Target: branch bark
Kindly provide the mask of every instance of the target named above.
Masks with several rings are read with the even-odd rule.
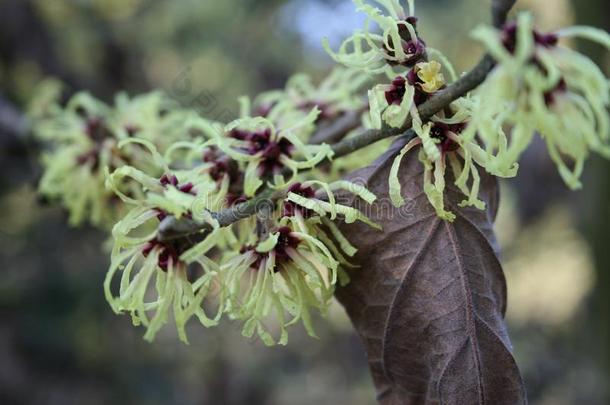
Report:
[[[493,24],[496,28],[500,28],[506,21],[508,14],[512,8],[515,4],[517,0],[492,0],[492,20]]]
[[[311,138],[310,143],[315,144],[321,144],[323,143],[332,144],[342,139],[350,131],[359,127],[361,123],[361,118],[362,110],[356,110],[354,111],[350,111],[346,113],[334,122],[326,127],[319,130]]]
[[[28,126],[27,121],[21,112],[12,104],[7,100],[0,96],[0,135],[4,138],[10,138],[9,142],[18,141],[26,134]]]

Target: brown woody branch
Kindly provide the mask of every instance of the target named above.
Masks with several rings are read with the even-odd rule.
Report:
[[[11,103],[0,95],[0,137],[4,138],[5,137],[10,139],[11,141],[16,142],[23,139],[23,138],[27,132],[28,124],[23,114]]]
[[[515,4],[517,0],[492,0],[492,20],[493,24],[496,28],[500,28],[506,21],[508,14],[512,8]]]
[[[310,142],[312,144],[321,144],[323,143],[332,144],[340,140],[348,133],[361,125],[362,110],[358,109],[353,111],[348,111],[338,119],[331,124],[319,130],[311,137]]]

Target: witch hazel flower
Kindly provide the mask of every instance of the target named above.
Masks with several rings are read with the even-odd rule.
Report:
[[[108,174],[106,180],[106,187],[111,190],[128,206],[145,207],[157,213],[159,221],[170,215],[178,219],[184,217],[198,221],[209,221],[211,217],[211,212],[224,207],[229,183],[229,179],[225,178],[221,184],[211,178],[208,172],[197,167],[184,170],[172,170],[165,159],[158,152],[152,144],[145,140],[134,138],[120,142],[119,146],[123,147],[133,144],[141,145],[150,152],[150,159],[157,167],[156,172],[164,173],[160,175],[152,175],[129,165],[125,165]]]
[[[160,222],[171,216],[177,219],[186,218],[201,224],[212,224],[215,229],[219,226],[211,213],[227,207],[231,190],[230,186],[235,184],[231,176],[235,173],[239,173],[236,168],[232,168],[229,161],[223,168],[228,172],[221,173],[222,153],[213,145],[184,142],[180,147],[197,149],[200,154],[203,149],[203,161],[207,158],[218,160],[182,170],[171,168],[167,161],[149,141],[133,138],[121,142],[118,146],[138,145],[149,152],[149,159],[157,168],[154,172],[164,174],[149,174],[129,165],[125,165],[107,174],[106,187],[117,195],[126,206],[132,207],[132,211],[144,210],[142,214],[157,219],[149,224],[152,229],[157,229]],[[205,242],[198,243],[204,233],[197,233],[188,239],[188,244],[195,247],[189,250],[193,260],[208,260],[204,257],[195,257],[200,248],[207,251],[208,242],[213,242],[215,246],[227,246],[235,241],[235,237],[230,227],[224,227],[214,231],[213,240],[206,237]],[[150,242],[155,237],[151,235],[146,240]],[[205,255],[202,250],[199,255]]]
[[[204,150],[203,157],[203,163],[197,170],[207,173],[210,177],[218,186],[218,190],[217,195],[222,204],[217,206],[217,209],[232,206],[238,203],[243,202],[247,199],[243,192],[243,172],[236,161],[224,153],[218,147],[212,145]]]
[[[264,93],[255,98],[253,104],[247,96],[240,98],[240,117],[261,116],[268,119],[280,127],[295,116],[306,116],[316,106],[320,111],[315,124],[334,119],[348,111],[359,111],[365,107],[360,91],[370,82],[370,76],[357,69],[352,69],[340,67],[335,67],[321,83],[316,84],[310,75],[302,73],[296,74],[289,78],[284,89]]]
[[[610,157],[610,120],[607,109],[610,104],[610,87],[608,79],[594,63],[586,57],[562,45],[559,39],[578,36],[597,42],[610,50],[610,35],[602,30],[586,27],[573,27],[546,34],[535,30],[530,14],[520,14],[516,22],[508,24],[500,31],[487,27],[481,27],[474,31],[473,36],[484,44],[497,63],[488,78],[476,93],[473,103],[475,109],[468,137],[480,136],[484,142],[488,153],[494,155],[487,168],[493,174],[501,176],[514,175],[518,166],[517,161],[537,132],[545,140],[549,154],[556,165],[561,176],[569,187],[575,189],[581,186],[579,179],[586,159],[591,151]],[[513,130],[507,136],[502,127],[509,127]]]
[[[250,338],[256,333],[265,344],[286,344],[288,337],[287,327],[301,321],[310,336],[316,337],[311,320],[310,311],[316,311],[325,314],[337,283],[346,284],[349,279],[342,267],[355,267],[346,258],[355,255],[356,250],[333,222],[340,216],[348,223],[359,220],[378,228],[376,224],[354,208],[338,204],[334,192],[344,190],[361,198],[368,203],[372,203],[376,197],[362,186],[346,181],[340,181],[328,184],[317,181],[293,182],[286,190],[286,198],[279,201],[267,224],[269,231],[264,233],[248,232],[238,255],[225,262],[220,268],[229,296],[227,311],[232,318],[244,320],[243,335]],[[270,325],[278,325],[280,336],[274,337]]]
[[[33,122],[34,134],[38,139],[57,145],[68,143],[79,143],[85,140],[97,140],[113,136],[108,125],[108,117],[112,109],[104,103],[96,99],[86,92],[79,92],[70,98],[65,106],[59,105],[56,100],[46,108],[44,113],[32,117]]]
[[[311,319],[311,310],[325,313],[332,298],[339,264],[325,244],[312,235],[293,229],[287,221],[283,219],[267,238],[243,247],[239,255],[229,260],[220,268],[230,299],[227,311],[232,318],[245,321],[242,332],[245,337],[252,337],[255,332],[266,345],[286,344],[288,339],[287,327],[301,321],[310,336],[316,336]],[[266,322],[277,323],[280,331],[279,337],[274,338]]]
[[[215,138],[207,141],[184,141],[175,143],[166,153],[164,158],[168,163],[171,171],[185,178],[197,181],[201,190],[198,194],[198,199],[194,204],[199,205],[199,199],[203,200],[204,206],[214,211],[221,210],[246,199],[243,193],[243,169],[238,162],[222,151],[216,144]]]
[[[387,85],[381,84],[368,91],[370,120],[372,128],[381,129],[384,122],[388,125],[395,128],[399,128],[403,126],[410,112],[415,92],[415,88],[407,82],[406,78],[402,76],[398,76],[393,79],[391,84]]]
[[[406,76],[396,76],[389,85],[383,84],[378,85],[369,91],[369,105],[372,128],[381,129],[384,123],[394,128],[401,128],[410,114],[413,106],[418,106],[439,90],[445,86],[444,76],[441,72],[441,64],[435,60],[428,62],[420,62],[410,69]]]
[[[220,231],[217,223],[210,222],[214,229],[193,246],[189,241],[183,240],[159,241],[156,236],[156,228],[159,212],[148,207],[135,207],[120,221],[114,226],[112,234],[114,241],[111,257],[111,263],[104,282],[104,289],[106,298],[115,313],[130,313],[134,325],[141,325],[146,328],[145,339],[151,341],[170,318],[170,314],[174,321],[180,338],[183,342],[188,343],[185,327],[188,321],[195,316],[206,328],[217,324],[223,312],[223,293],[218,281],[218,266],[206,256],[207,252],[216,245]],[[203,307],[203,301],[212,293],[217,295],[219,306],[214,316],[208,315]]]
[[[352,256],[357,252],[333,221],[340,220],[348,224],[357,221],[365,223],[374,229],[381,230],[380,225],[374,222],[358,209],[338,203],[336,192],[347,193],[360,198],[367,204],[371,204],[376,200],[376,196],[363,186],[358,184],[343,180],[327,183],[315,180],[306,180],[308,181],[292,183],[286,190],[286,198],[280,202],[281,211],[280,218],[289,221],[294,228],[316,236],[331,250],[335,258],[343,265],[353,267],[344,255]],[[347,273],[339,271],[341,283],[348,281]],[[329,230],[331,235],[326,234]]]
[[[119,93],[115,98],[115,106],[110,116],[110,124],[120,140],[136,136],[150,141],[156,144],[159,149],[164,150],[177,140],[188,138],[184,125],[191,113],[177,107],[177,103],[158,91],[155,91],[130,98],[124,93]]]
[[[485,167],[488,163],[489,157],[481,147],[474,140],[462,137],[462,133],[468,125],[468,114],[463,110],[459,110],[448,118],[436,116],[424,123],[417,117],[413,121],[413,128],[417,136],[409,142],[402,149],[394,160],[390,171],[389,182],[389,193],[392,203],[398,207],[404,205],[405,201],[401,192],[401,185],[398,174],[402,158],[413,149],[419,145],[418,158],[424,167],[423,184],[424,193],[440,218],[450,221],[455,220],[455,214],[445,209],[444,199],[446,172],[448,167],[452,170],[455,185],[466,197],[458,206],[473,206],[479,209],[484,209],[486,204],[478,198],[480,183],[480,177],[477,165]]]
[[[345,222],[349,224],[358,220],[365,223],[374,228],[379,229],[379,225],[371,220],[361,212],[354,208],[336,203],[335,191],[344,190],[363,199],[366,203],[371,204],[376,200],[376,196],[362,186],[351,182],[340,180],[328,184],[320,181],[312,180],[301,183],[298,182],[293,184],[286,189],[286,198],[283,202],[283,212],[284,216],[295,220],[298,226],[303,224],[303,220],[313,216],[335,220],[340,215]],[[318,191],[314,187],[319,187]],[[301,229],[306,228],[301,225]]]
[[[387,72],[389,66],[396,66],[411,67],[426,57],[426,45],[418,36],[416,30],[417,18],[414,17],[414,0],[408,0],[408,12],[403,7],[398,0],[375,0],[375,2],[384,8],[387,14],[386,16],[381,9],[365,3],[361,0],[354,0],[358,10],[367,14],[364,30],[355,32],[352,36],[344,41],[336,53],[330,49],[327,38],[323,42],[324,48],[335,61],[346,66],[364,70],[368,73],[378,73]],[[381,34],[376,33],[371,31],[371,23],[375,23],[379,27]]]
[[[244,118],[232,122],[225,127],[225,136],[217,138],[217,144],[219,148],[233,159],[245,165],[243,190],[246,197],[252,197],[267,178],[270,182],[270,186],[277,188],[283,186],[288,182],[285,178],[286,172],[292,173],[293,178],[299,170],[312,168],[325,159],[331,159],[333,151],[327,144],[317,145],[309,145],[304,143],[302,139],[309,136],[319,113],[319,109],[315,108],[305,117],[296,118],[285,126],[278,129],[272,122],[262,117]]]
[[[113,194],[104,188],[105,176],[105,168],[122,166],[128,159],[117,150],[117,140],[108,126],[108,108],[85,93],[79,93],[70,100],[64,109],[57,105],[50,116],[37,118],[34,126],[35,136],[44,142],[49,142],[50,150],[42,154],[42,165],[45,169],[37,190],[46,197],[59,200],[69,213],[69,223],[76,226],[86,221],[101,227],[108,226],[121,214],[121,208],[113,200]]]
[[[337,66],[319,85],[314,85],[310,76],[303,74],[297,74],[288,80],[285,90],[286,97],[290,100],[297,109],[306,113],[316,106],[320,111],[317,122],[333,119],[348,111],[359,110],[364,107],[360,90],[370,81],[370,77],[357,69],[349,69]]]
[[[287,326],[301,320],[310,334],[314,335],[310,313],[312,307],[323,311],[330,297],[329,282],[325,277],[329,269],[317,258],[320,247],[315,245],[315,253],[309,257],[314,259],[313,263],[303,255],[311,253],[306,242],[288,227],[277,227],[266,240],[243,246],[239,255],[228,261],[221,267],[229,298],[227,311],[231,318],[245,321],[242,332],[245,337],[252,337],[255,333],[267,345],[286,344],[288,339]],[[266,322],[276,321],[280,330],[279,337],[275,338]],[[287,307],[290,309],[293,320],[287,321]],[[295,265],[297,259],[301,266],[306,266],[305,272]],[[331,268],[338,264],[332,262]],[[324,269],[322,274],[318,268]]]
[[[107,187],[116,193],[131,210],[114,227],[112,233],[114,244],[111,257],[111,263],[104,285],[107,300],[116,313],[130,312],[134,324],[146,326],[145,339],[152,340],[172,314],[180,339],[186,342],[185,324],[194,316],[206,327],[216,325],[223,311],[224,299],[222,287],[218,279],[219,269],[215,262],[208,257],[208,252],[215,247],[224,244],[231,235],[229,229],[220,227],[210,213],[214,199],[210,198],[216,191],[216,183],[205,174],[195,170],[172,171],[151,143],[145,140],[134,138],[120,142],[120,146],[139,145],[150,152],[150,158],[164,173],[159,176],[151,175],[131,166],[122,166],[107,176]],[[157,232],[160,222],[170,215],[179,218],[189,218],[209,225],[210,231],[202,231],[187,237],[168,240],[159,239]],[[202,307],[202,302],[214,289],[218,294],[219,308],[214,316],[208,316]],[[113,284],[117,274],[121,274],[118,289]],[[127,185],[129,192],[124,192]]]
[[[281,202],[281,217],[291,223],[294,228],[313,235],[322,241],[329,249],[342,266],[354,267],[345,256],[354,256],[356,250],[334,222],[339,218],[347,223],[352,223],[358,220],[367,224],[376,230],[382,228],[357,209],[337,203],[336,191],[345,191],[360,198],[367,204],[372,204],[377,197],[363,186],[343,180],[336,181],[331,183],[310,180],[302,183],[298,182],[290,185],[287,189],[287,198]],[[342,285],[349,281],[348,275],[340,267],[338,271],[339,279]]]
[[[163,152],[178,138],[189,139],[191,130],[199,130],[202,125],[195,125],[195,119],[176,107],[159,93],[149,93],[129,99],[125,94],[118,95],[114,107],[108,106],[87,93],[76,93],[63,108],[57,103],[47,106],[44,113],[33,116],[35,137],[48,144],[49,152],[42,153],[42,165],[46,169],[39,184],[40,193],[52,199],[59,199],[70,213],[70,223],[75,225],[87,221],[102,227],[109,226],[124,214],[125,209],[114,193],[104,187],[107,173],[126,165],[148,172],[159,170],[147,151],[148,148],[136,143],[120,143],[134,138],[141,139]],[[134,191],[123,189],[123,195]]]
[[[87,146],[77,145],[64,146],[53,151],[42,155],[42,164],[45,169],[38,186],[39,193],[49,198],[59,200],[69,213],[69,224],[78,225],[84,222],[89,222],[98,226],[106,226],[114,221],[121,211],[113,202],[113,195],[104,188],[105,174],[102,168],[117,163],[112,154],[114,146],[105,143],[98,146],[92,145]]]

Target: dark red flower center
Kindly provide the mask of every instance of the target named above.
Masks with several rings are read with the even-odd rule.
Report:
[[[223,153],[215,146],[210,146],[203,151],[202,160],[206,163],[211,163],[212,165],[208,172],[211,178],[215,181],[220,182],[225,176],[229,176],[229,182],[232,184],[240,178],[240,174],[236,162],[229,156]]]
[[[83,130],[90,140],[95,144],[90,151],[77,156],[76,161],[77,165],[83,165],[91,163],[91,170],[95,171],[99,169],[99,155],[105,140],[113,137],[112,133],[105,123],[103,119],[99,117],[91,117],[88,112],[81,108],[76,111],[84,120],[84,126]]]
[[[283,216],[294,216],[298,211],[303,217],[307,218],[314,214],[312,211],[308,209],[296,204],[291,201],[285,200],[283,206],[282,212]],[[300,183],[298,182],[291,185],[288,189],[288,191],[307,198],[312,198],[315,194],[315,190],[311,187],[305,187]]]
[[[518,26],[515,21],[508,23],[503,27],[501,34],[501,39],[504,46],[512,55],[516,50]],[[558,36],[553,33],[541,33],[535,30],[533,30],[532,34],[535,44],[543,47],[550,48],[556,45],[558,41]]]
[[[260,154],[262,158],[259,168],[261,176],[280,173],[284,166],[281,162],[281,156],[284,155],[290,157],[294,148],[291,142],[285,138],[281,138],[277,141],[272,139],[271,129],[267,129],[255,132],[251,132],[235,129],[228,134],[237,139],[246,141],[247,146],[242,150],[249,154],[254,155]]]
[[[110,138],[113,136],[111,131],[105,124],[104,120],[99,117],[89,117],[91,118],[86,118],[84,126],[84,131],[91,140],[97,143],[101,143],[106,139]]]
[[[566,82],[562,77],[559,81],[555,87],[549,90],[543,94],[544,100],[547,107],[548,107],[554,104],[557,96],[567,91],[567,84]]]
[[[274,249],[276,256],[276,263],[290,259],[286,251],[291,248],[294,249],[300,244],[301,240],[297,237],[292,235],[292,230],[288,227],[282,227],[277,230],[279,233],[278,242]]]
[[[159,181],[161,185],[165,186],[170,185],[177,186],[178,184],[178,180],[176,176],[171,174],[164,174],[160,177]]]
[[[389,105],[396,104],[400,104],[403,100],[406,90],[406,80],[403,76],[398,76],[392,81],[390,89],[385,92],[385,96],[386,100]]]
[[[133,137],[136,133],[140,131],[140,129],[138,126],[131,124],[129,124],[125,126],[125,131],[127,132],[128,136]]]
[[[76,159],[77,164],[83,166],[81,165],[91,164],[91,171],[93,172],[98,170],[99,166],[99,147],[96,146],[88,152],[78,155]]]
[[[238,194],[230,192],[226,194],[226,202],[227,206],[233,206],[247,201],[248,200],[246,196],[242,194]]]
[[[273,231],[279,233],[277,244],[272,251],[275,253],[275,265],[274,272],[278,272],[282,269],[278,265],[290,259],[287,252],[290,248],[294,249],[301,243],[300,239],[292,234],[292,230],[288,227],[281,227]],[[239,250],[241,254],[251,251],[255,254],[256,259],[250,266],[251,269],[258,270],[263,260],[269,257],[269,253],[256,252],[256,246],[246,245]]]
[[[262,105],[256,108],[254,112],[254,116],[267,117],[268,115],[276,104],[275,102],[271,103],[270,103]]]
[[[422,88],[423,80],[421,80],[417,73],[417,67],[413,67],[407,74],[406,78],[408,83],[415,88],[414,101],[415,105],[418,106],[426,101],[430,98],[431,94],[426,92]]]
[[[180,191],[192,195],[196,195],[196,190],[195,192],[194,185],[190,182],[180,184],[176,176],[172,174],[163,174],[159,180],[160,184],[165,187],[171,185],[175,187]]]
[[[426,46],[424,41],[418,39],[414,41],[410,40],[403,43],[402,46],[404,51],[407,55],[406,59],[402,61],[398,62],[392,60],[388,60],[389,65],[395,65],[399,64],[408,67],[410,67],[423,60],[425,56],[426,52]],[[391,57],[395,57],[395,51],[392,49],[388,49],[384,43],[384,48],[387,54]],[[389,38],[388,41],[389,45],[393,48],[392,38]]]
[[[180,184],[176,176],[172,174],[165,174],[160,177],[159,182],[163,187],[167,187],[168,185],[172,185],[180,191],[184,193],[189,194],[196,196],[196,191],[193,184],[190,182]],[[156,208],[157,214],[157,218],[161,221],[169,215],[166,211]],[[192,213],[189,211],[184,215],[188,218],[192,218]]]
[[[409,67],[424,59],[425,59],[426,49],[426,45],[424,41],[418,38],[412,38],[411,34],[404,23],[398,24],[398,29],[402,42],[402,47],[408,58],[398,63],[399,62],[388,60],[389,65],[395,65],[400,64]],[[392,38],[387,38],[387,41],[389,48],[384,43],[383,48],[390,57],[395,57],[394,46]],[[406,22],[410,24],[416,29],[417,18],[412,16],[405,18]]]
[[[158,265],[162,270],[167,271],[170,261],[175,265],[179,262],[179,256],[187,249],[180,248],[177,242],[164,242],[160,241],[155,238],[147,243],[144,247],[142,251],[143,256],[146,257],[155,249],[159,249],[160,251],[158,258]]]
[[[437,145],[443,153],[455,151],[459,148],[459,144],[454,141],[448,136],[448,132],[454,132],[454,129],[460,131],[464,128],[460,126],[452,126],[442,123],[435,123],[431,129],[430,134],[431,138],[436,139],[440,141]]]

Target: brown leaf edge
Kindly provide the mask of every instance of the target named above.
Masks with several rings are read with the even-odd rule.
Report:
[[[344,197],[343,202],[358,207],[383,226],[384,231],[375,231],[361,223],[341,224],[342,231],[358,249],[354,262],[361,267],[350,271],[351,283],[337,290],[336,296],[345,308],[366,348],[370,368],[380,404],[403,404],[510,405],[527,403],[524,385],[514,358],[504,319],[506,307],[506,284],[504,274],[497,256],[498,250],[493,228],[499,200],[496,178],[482,173],[480,198],[487,203],[487,210],[457,207],[463,196],[448,178],[445,202],[457,217],[453,224],[438,218],[423,192],[423,168],[417,157],[417,149],[404,156],[399,175],[407,205],[397,209],[391,205],[388,194],[388,178],[392,161],[405,142],[399,140],[372,165],[346,176],[351,180],[365,185],[379,197],[373,206],[368,206],[358,199]]]

